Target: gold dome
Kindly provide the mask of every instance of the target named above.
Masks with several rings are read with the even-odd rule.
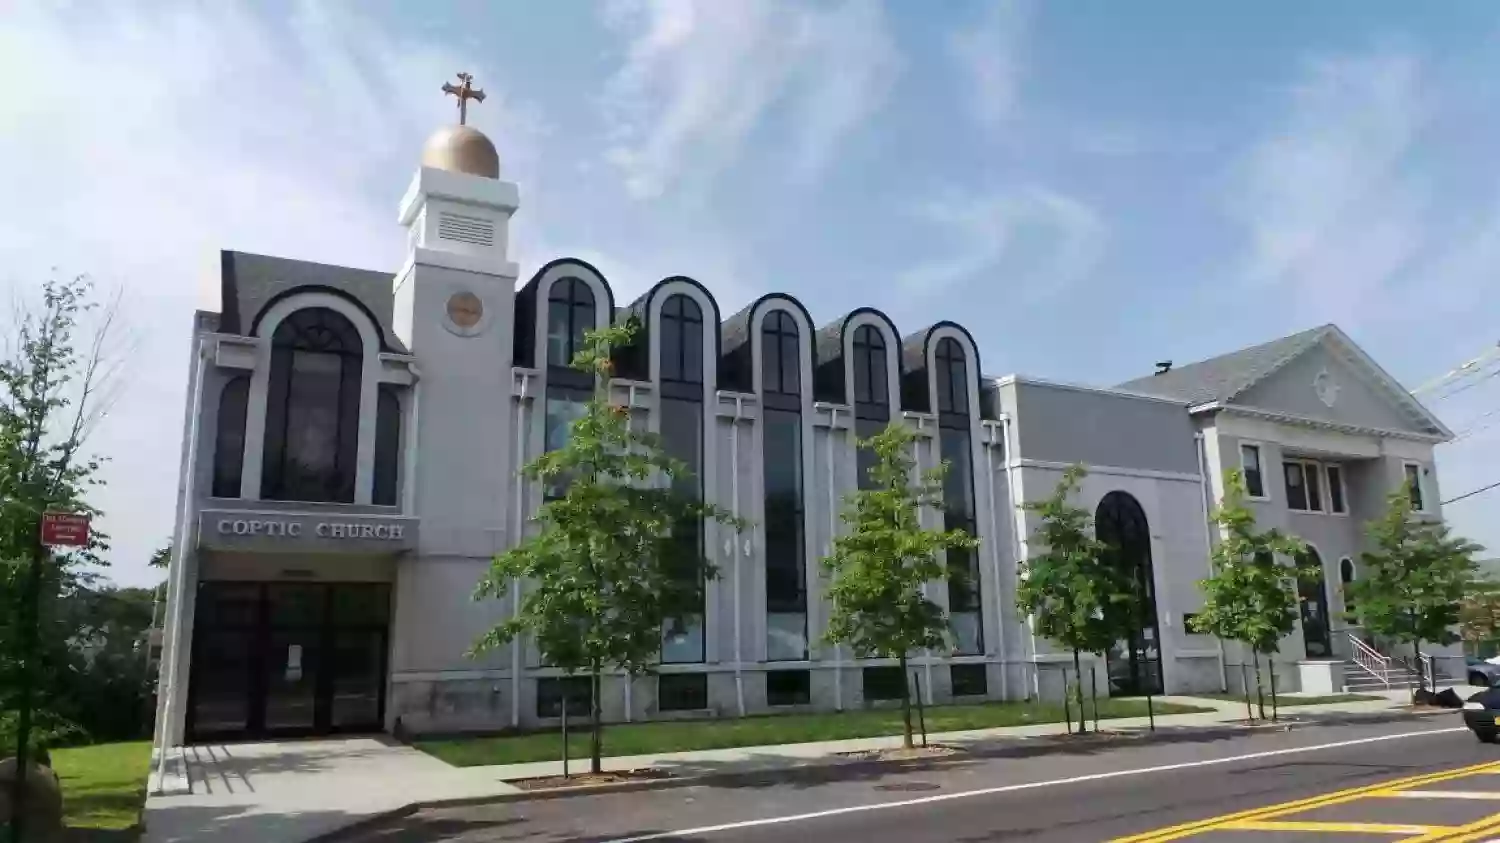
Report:
[[[422,158],[423,166],[495,179],[499,178],[499,165],[498,154],[494,145],[483,133],[468,125],[455,125],[439,129],[425,143]]]

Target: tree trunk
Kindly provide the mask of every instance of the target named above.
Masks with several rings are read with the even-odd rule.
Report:
[[[907,749],[913,748],[913,727],[911,713],[911,687],[907,671],[908,663],[907,655],[903,653],[899,658],[900,671],[902,678],[902,706],[903,728],[903,747]]]
[[[1259,654],[1258,650],[1253,650],[1254,665],[1256,681],[1256,690],[1257,706],[1260,719],[1266,719],[1266,713],[1263,680],[1262,674],[1260,670]]]
[[[602,724],[600,694],[601,683],[599,662],[595,661],[591,666],[591,720],[590,731],[591,773],[598,774],[602,772]]]
[[[1080,651],[1074,647],[1073,654],[1077,686],[1076,699],[1078,704],[1080,720],[1079,725],[1079,734],[1087,734],[1087,713],[1084,707],[1081,671],[1081,664]]]
[[[1241,656],[1240,669],[1242,684],[1242,690],[1246,707],[1247,717],[1247,721],[1254,721],[1254,713],[1252,707],[1250,692],[1250,688],[1246,671],[1246,667]]]

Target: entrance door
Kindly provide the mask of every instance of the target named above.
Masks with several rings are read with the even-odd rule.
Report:
[[[1308,547],[1305,565],[1317,567],[1314,574],[1299,577],[1298,586],[1300,609],[1306,657],[1310,659],[1327,659],[1333,657],[1328,598],[1321,560],[1316,550]]]
[[[188,726],[189,739],[316,735],[344,731],[377,731],[382,727],[390,592],[386,584],[204,583],[199,586],[198,621],[190,676]]]

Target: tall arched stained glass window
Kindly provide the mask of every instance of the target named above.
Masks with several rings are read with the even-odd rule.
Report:
[[[855,434],[859,440],[866,440],[883,430],[890,423],[891,413],[889,394],[887,344],[880,330],[874,325],[866,324],[856,327],[852,341],[852,359],[851,363],[855,414]],[[872,488],[873,483],[868,471],[875,458],[869,449],[860,447],[856,451],[856,470],[858,487],[864,489]]]
[[[673,479],[679,489],[701,498],[703,494],[702,475],[704,464],[703,386],[704,370],[704,325],[702,309],[694,299],[684,294],[675,294],[666,299],[661,306],[657,341],[660,366],[660,410],[659,433],[665,450],[686,466],[687,473]],[[668,663],[696,663],[705,660],[704,615],[701,611],[668,621],[664,630],[662,661]],[[702,554],[704,531],[700,520],[681,525],[675,534],[682,545],[682,556]]]
[[[806,659],[808,653],[806,563],[804,548],[803,462],[800,335],[795,318],[785,310],[773,310],[764,317],[760,337],[765,553],[765,577],[767,624],[767,659],[773,661]]]
[[[216,425],[213,484],[212,493],[213,497],[232,498],[241,498],[241,484],[250,379],[243,374],[232,379],[225,384],[220,395]]]
[[[558,280],[551,285],[548,300],[547,323],[547,366],[552,367],[570,367],[574,355],[583,347],[585,331],[594,329],[596,323],[594,294],[589,285],[581,279],[571,277]]]
[[[262,498],[273,500],[354,502],[362,370],[364,350],[360,334],[348,318],[330,308],[314,307],[295,311],[280,323],[273,334],[262,479]]]
[[[946,529],[962,531],[977,537],[977,526],[966,358],[964,348],[952,337],[942,337],[936,347],[935,387],[937,394],[940,452],[948,465],[943,484],[943,510]],[[974,656],[984,652],[981,578],[978,549],[947,550],[949,612],[957,653]]]
[[[1160,632],[1154,592],[1154,578],[1149,529],[1145,513],[1136,498],[1126,492],[1114,491],[1104,496],[1095,512],[1095,535],[1106,547],[1106,561],[1125,574],[1135,585],[1141,620],[1128,640],[1119,642],[1106,654],[1112,693],[1135,694],[1161,692],[1162,680],[1160,669]]]

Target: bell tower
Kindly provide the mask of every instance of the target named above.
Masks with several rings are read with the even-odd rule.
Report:
[[[518,206],[518,186],[501,179],[498,154],[491,140],[467,122],[467,105],[485,99],[469,74],[459,73],[459,84],[444,84],[443,91],[457,98],[459,123],[437,130],[425,144],[421,164],[400,204],[399,221],[407,230],[407,254],[401,271],[394,280],[394,330],[416,359],[420,374],[408,409],[404,500],[422,523],[418,566],[440,562],[470,563],[474,583],[493,554],[505,547],[507,491],[513,482],[510,458],[514,293],[519,268],[508,257],[509,223]]]

